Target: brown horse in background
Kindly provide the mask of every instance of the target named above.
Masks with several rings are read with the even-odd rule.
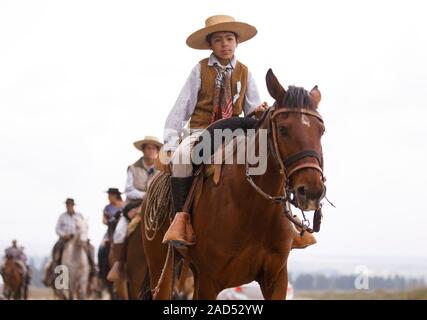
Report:
[[[135,230],[128,235],[127,242],[126,260],[125,269],[128,277],[127,294],[128,299],[135,300],[140,299],[141,290],[143,287],[144,279],[148,280],[148,268],[143,249],[141,226],[140,217],[136,217],[139,221],[135,227]]]
[[[131,300],[138,300],[147,297],[147,292],[143,292],[149,285],[149,275],[148,268],[143,247],[143,237],[141,216],[136,216],[130,223],[130,227],[132,231],[128,233],[126,240],[126,251],[125,270],[127,277],[127,279],[121,283],[115,283],[117,295],[120,299]],[[187,295],[189,290],[188,285],[184,285],[183,288]],[[174,290],[174,294],[178,296],[177,290]],[[191,280],[185,279],[187,284]],[[179,266],[177,264],[177,272]]]
[[[113,259],[111,250],[113,239],[113,235],[115,228],[117,224],[117,218],[113,222],[108,222],[107,237],[106,241],[99,247],[98,252],[98,272],[99,286],[100,296],[102,296],[102,292],[105,290],[107,291],[110,299],[115,300],[118,298],[114,288],[114,284],[107,280],[107,276],[110,270],[113,263]]]
[[[285,191],[292,196],[292,203],[303,210],[314,210],[319,208],[325,189],[322,169],[323,165],[321,139],[324,129],[323,122],[317,108],[320,101],[320,93],[316,86],[309,92],[302,88],[291,87],[286,91],[281,85],[270,69],[266,77],[268,91],[275,100],[275,105],[266,111],[262,119],[258,121],[256,139],[259,139],[259,129],[265,129],[268,133],[268,151],[266,172],[262,175],[252,176],[253,186],[248,181],[245,164],[225,164],[222,168],[220,184],[215,184],[210,176],[197,185],[201,190],[193,203],[192,222],[197,239],[195,245],[188,248],[188,254],[195,284],[194,299],[216,299],[218,293],[225,288],[234,287],[256,280],[260,286],[265,299],[286,299],[288,278],[287,261],[295,234],[295,228],[283,213],[290,200],[286,197],[286,202],[278,202],[268,196],[283,196]],[[156,299],[170,299],[174,279],[173,270],[170,266],[174,259],[175,249],[161,242],[170,222],[166,221],[151,240],[144,237],[144,249],[149,267],[151,289]],[[143,204],[145,208],[151,200],[149,197]],[[157,187],[154,180],[149,188]],[[147,227],[145,222],[141,228]]]
[[[14,259],[10,259],[8,258],[5,263],[2,273],[3,280],[4,284],[4,296],[8,299],[13,299],[18,300],[23,298],[26,299],[26,286],[25,279],[22,268],[18,264]]]

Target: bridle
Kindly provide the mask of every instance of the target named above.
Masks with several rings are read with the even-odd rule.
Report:
[[[279,150],[277,134],[277,129],[275,119],[277,115],[285,113],[296,113],[308,115],[317,118],[323,125],[323,119],[320,114],[316,111],[303,108],[287,108],[283,107],[277,108],[275,104],[269,109],[273,109],[268,111],[270,114],[268,126],[268,134],[272,135],[272,140],[269,136],[269,143],[272,144],[273,157],[280,167],[281,173],[286,177],[286,185],[289,186],[291,175],[298,171],[308,168],[312,168],[320,172],[323,181],[325,181],[323,174],[323,159],[322,155],[313,150],[304,150],[288,157],[284,160],[281,158]],[[307,157],[311,157],[317,159],[317,164],[306,162],[299,165],[289,170],[290,167],[296,162]]]
[[[313,229],[309,227],[309,222],[305,217],[304,212],[302,211],[304,218],[303,223],[296,220],[291,210],[290,204],[296,205],[296,199],[294,195],[294,191],[290,184],[290,179],[292,175],[301,170],[311,168],[320,172],[323,182],[327,181],[326,180],[323,173],[323,155],[313,150],[305,150],[289,156],[285,159],[282,159],[279,149],[277,134],[277,128],[275,119],[279,114],[288,113],[297,113],[306,115],[317,118],[323,124],[323,119],[320,114],[316,111],[305,108],[297,108],[277,107],[276,103],[266,110],[263,116],[259,121],[259,123],[267,122],[267,130],[268,150],[270,151],[275,162],[280,167],[280,173],[284,178],[285,181],[284,194],[280,196],[273,196],[268,194],[258,187],[249,172],[249,164],[246,160],[246,176],[247,180],[256,191],[267,200],[277,203],[282,204],[284,208],[284,213],[287,218],[304,232],[305,231],[312,233],[320,231],[320,222],[322,214],[320,206],[315,212],[314,223]],[[296,162],[306,158],[315,158],[317,163],[309,162],[303,162],[292,168]],[[325,195],[326,189],[324,189],[324,193],[322,197]]]

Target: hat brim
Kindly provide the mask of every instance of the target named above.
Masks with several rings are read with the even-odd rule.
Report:
[[[203,50],[204,49],[210,49],[209,43],[207,42],[206,37],[210,34],[216,32],[235,32],[238,36],[238,42],[241,43],[248,40],[252,38],[257,34],[257,30],[255,27],[243,22],[223,22],[225,23],[220,23],[207,27],[201,29],[197,31],[192,34],[187,38],[186,43],[190,48]]]
[[[141,151],[144,144],[151,144],[156,145],[159,149],[162,148],[163,144],[158,141],[149,139],[143,139],[145,140],[141,140],[134,142],[135,149],[136,148]]]
[[[125,194],[123,192],[119,191],[111,191],[107,190],[106,192],[105,190],[105,193],[112,194]]]

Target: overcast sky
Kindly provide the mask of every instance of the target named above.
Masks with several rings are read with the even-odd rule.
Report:
[[[304,251],[295,252],[293,256],[362,255],[424,258],[427,266],[426,200],[427,72],[426,19],[424,1],[114,1],[0,1],[0,196],[0,249],[5,248],[14,237],[22,243],[30,255],[48,255],[56,237],[54,230],[57,218],[64,210],[65,197],[74,197],[78,205],[76,209],[89,219],[91,240],[98,245],[106,228],[100,223],[108,186],[124,188],[127,166],[141,156],[131,143],[147,134],[162,137],[164,122],[193,66],[210,52],[190,49],[185,44],[186,36],[204,25],[204,19],[213,14],[228,14],[257,27],[258,35],[252,40],[240,45],[235,54],[253,73],[263,100],[272,103],[265,86],[265,72],[271,67],[284,85],[298,85],[310,89],[317,84],[322,93],[320,110],[325,119],[327,130],[323,140],[328,196],[336,205],[336,209],[326,204],[321,232],[317,235],[318,244]]]

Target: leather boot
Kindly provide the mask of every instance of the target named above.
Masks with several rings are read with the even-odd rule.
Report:
[[[193,177],[179,178],[175,177],[171,177],[171,188],[173,201],[176,212],[176,214],[169,228],[165,234],[163,239],[163,243],[170,242],[174,246],[178,248],[185,248],[185,246],[194,245],[195,243],[195,235],[191,223],[191,218],[189,213],[182,211],[185,202],[193,181]]]
[[[114,243],[112,246],[113,253],[112,251],[113,259],[114,263],[107,276],[107,280],[111,282],[115,282],[120,280],[124,280],[126,279],[126,275],[124,270],[125,250],[126,248],[124,243]]]
[[[308,232],[303,232],[305,233],[301,236],[300,234],[301,230],[301,228],[295,226],[295,227],[298,232],[296,232],[294,238],[291,249],[303,249],[307,247],[316,243],[318,243],[317,242],[313,234]],[[293,217],[300,222],[301,222],[299,218],[296,216]]]

